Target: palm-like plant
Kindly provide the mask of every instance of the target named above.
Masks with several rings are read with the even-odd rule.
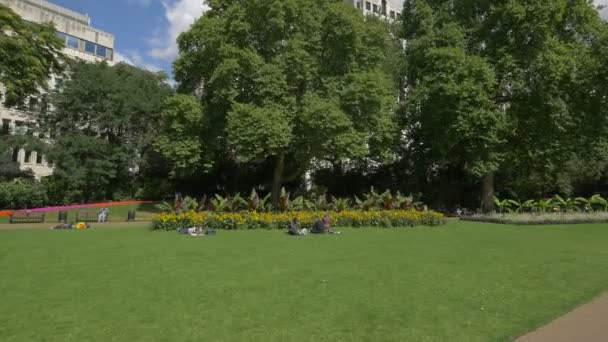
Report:
[[[524,212],[527,210],[531,210],[536,204],[537,203],[533,200],[529,200],[522,202],[518,200],[508,200],[509,204],[509,206],[515,208],[515,212],[518,213]]]
[[[228,197],[225,198],[217,194],[216,194],[213,199],[210,200],[212,210],[216,212],[223,212],[228,211],[231,206],[231,205],[230,201]]]
[[[165,201],[154,205],[155,208],[161,212],[166,213],[174,212],[174,205]]]
[[[590,200],[587,199],[582,197],[578,197],[574,199],[574,200],[577,206],[581,211],[586,212],[590,211],[591,209],[591,204]]]
[[[496,206],[499,210],[499,213],[503,213],[506,211],[510,211],[511,202],[512,201],[507,199],[503,200],[500,200],[498,197],[494,196],[494,202]]]
[[[344,211],[349,209],[350,205],[350,200],[346,198],[336,198],[332,196],[332,202],[331,206],[334,211],[339,212]]]
[[[608,211],[608,200],[602,197],[601,195],[597,194],[595,195],[593,195],[590,200],[590,204],[593,205],[601,206],[604,211]]]
[[[384,210],[390,210],[394,208],[396,200],[395,199],[389,190],[386,190],[385,192],[380,195],[380,202]]]
[[[396,207],[400,209],[411,209],[414,203],[414,199],[412,195],[407,196],[403,196],[398,190],[395,196]]]

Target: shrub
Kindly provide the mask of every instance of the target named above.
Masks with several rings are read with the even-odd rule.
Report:
[[[0,183],[0,208],[9,209],[22,209],[42,207],[48,204],[49,202],[45,187],[37,181],[18,179],[18,180]]]
[[[273,212],[262,213],[254,212],[218,213],[210,212],[198,212],[191,211],[183,214],[171,213],[163,213],[156,216],[153,222],[153,230],[175,230],[195,226],[203,226],[209,229],[284,229],[293,218],[297,218],[300,226],[304,228],[311,228],[314,222],[322,217],[326,213],[321,211],[307,211]],[[336,227],[401,227],[426,226],[436,226],[444,224],[444,215],[431,211],[402,210],[380,211],[358,211],[346,210],[344,211],[331,213],[332,225]]]

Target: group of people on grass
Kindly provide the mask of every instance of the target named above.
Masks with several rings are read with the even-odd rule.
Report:
[[[323,218],[314,222],[313,227],[310,231],[304,228],[302,229],[299,228],[297,218],[293,218],[293,219],[288,225],[288,234],[298,236],[307,235],[308,233],[317,234],[340,234],[341,232],[331,229],[331,222],[329,214],[325,214]],[[200,227],[183,228],[178,230],[179,234],[194,236],[215,235],[217,232],[207,230],[199,226]]]
[[[310,233],[317,234],[340,234],[340,232],[331,229],[331,222],[329,214],[325,214],[323,218],[314,222],[313,227],[310,231]],[[288,230],[289,235],[305,235],[309,233],[308,229],[300,229],[298,226],[298,221],[296,217],[289,223]]]

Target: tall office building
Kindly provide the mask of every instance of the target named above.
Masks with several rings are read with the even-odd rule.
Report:
[[[66,56],[83,60],[89,62],[95,62],[106,61],[113,64],[114,56],[114,35],[91,27],[91,19],[88,15],[76,12],[43,0],[0,0],[0,4],[4,5],[10,8],[28,22],[45,23],[50,22],[54,24],[57,31],[57,35],[64,40],[65,45],[63,52]],[[30,121],[32,111],[38,110],[43,103],[37,97],[32,97],[24,108],[5,108],[0,100],[0,112],[1,134],[9,134],[20,129],[25,129]],[[16,149],[13,153],[13,161],[19,163],[22,170],[31,170],[37,178],[52,174],[52,168],[46,161],[44,156],[36,152],[23,149]],[[60,77],[52,76],[49,82],[51,89],[63,81]],[[0,92],[5,91],[0,84]]]
[[[392,20],[396,19],[400,16],[403,9],[403,0],[345,0],[345,2],[359,9],[366,14],[371,14],[383,16]]]

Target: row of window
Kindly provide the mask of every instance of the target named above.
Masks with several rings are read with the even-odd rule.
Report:
[[[57,32],[58,36],[63,39],[66,45],[71,48],[84,52],[100,57],[110,60],[113,60],[113,51],[112,49],[80,38],[66,34],[61,32]]]
[[[365,2],[365,10],[380,14],[380,13],[385,16],[387,15],[386,10],[386,1],[384,0],[382,5],[380,6],[376,4],[372,4],[368,1]],[[395,19],[400,17],[400,13],[396,12],[392,9],[389,13],[389,17],[392,19]],[[361,2],[357,2],[357,8],[361,9]]]
[[[26,151],[25,153],[24,160],[24,164],[30,164],[33,162],[32,157],[32,151]],[[12,157],[12,161],[16,163],[19,162],[19,153],[20,149],[18,148],[14,148],[13,150]],[[43,163],[43,155],[40,153],[36,153],[36,159],[35,163],[38,165],[42,165]],[[51,165],[51,163],[48,164]]]

